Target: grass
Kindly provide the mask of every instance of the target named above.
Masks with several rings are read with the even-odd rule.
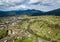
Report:
[[[0,31],[0,39],[1,39],[7,36],[7,30],[3,29],[1,30]]]
[[[27,17],[13,17],[13,18],[12,17],[8,17],[7,19],[6,18],[1,19],[0,21],[3,21],[4,24],[6,21],[10,21],[11,22],[12,21],[12,18],[13,20],[17,20],[18,18],[29,19],[29,20],[22,20],[18,22],[15,22],[16,24],[13,25],[11,23],[8,28],[12,28],[15,29],[16,27],[17,29],[23,30],[21,34],[22,36],[20,36],[20,34],[19,34],[19,37],[25,38],[22,40],[22,42],[33,42],[33,41],[36,41],[38,38],[43,37],[41,38],[42,41],[44,41],[44,42],[51,42],[52,39],[53,41],[56,40],[56,41],[60,41],[60,16],[29,16],[29,17],[27,16]],[[20,42],[20,39],[15,39],[15,42]],[[28,29],[31,29],[32,31],[31,31],[30,33]],[[30,35],[31,34],[31,36],[29,38],[28,35]],[[1,31],[0,35],[3,34]],[[47,39],[50,39],[50,41],[47,40]],[[38,37],[36,35],[37,35],[41,37]],[[23,37],[23,35],[26,37]],[[4,19],[5,21],[3,21]],[[46,41],[43,40],[46,40]],[[34,34],[34,33],[36,33]],[[42,39],[42,38],[44,38]],[[38,40],[38,41],[40,41]],[[29,26],[29,27],[28,27]],[[25,31],[26,30],[26,31]],[[28,33],[27,33],[28,32]],[[32,32],[32,33],[31,32]],[[36,34],[36,35],[35,34]],[[37,37],[37,38],[36,37]]]

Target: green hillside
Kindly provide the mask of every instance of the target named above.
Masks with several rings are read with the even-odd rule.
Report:
[[[9,30],[10,28],[12,31],[13,32],[16,34],[11,33],[13,34],[8,36],[12,36],[14,37],[11,39],[7,41],[11,42],[15,41],[13,42],[60,42],[60,16],[28,16],[24,15],[26,16],[20,16],[6,17],[1,17],[0,20],[0,24],[4,24],[3,27],[4,25],[8,26],[4,28],[7,28]],[[16,36],[13,36],[14,34]],[[1,26],[2,25],[0,25],[0,26]],[[5,34],[5,33],[4,32],[4,34]],[[2,33],[2,35],[3,35],[3,34]],[[0,34],[0,36],[1,36],[1,35]],[[3,38],[2,37],[2,39],[3,39]]]

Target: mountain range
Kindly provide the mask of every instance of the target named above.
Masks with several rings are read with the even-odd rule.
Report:
[[[27,15],[34,16],[47,15],[55,15],[60,16],[60,9],[52,10],[53,11],[44,12],[39,10],[31,9],[32,10],[29,9],[27,10],[19,10],[15,11],[17,10],[13,11],[0,11],[0,17],[10,16],[23,15]]]

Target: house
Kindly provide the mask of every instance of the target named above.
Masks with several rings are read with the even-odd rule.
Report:
[[[10,29],[7,31],[9,36],[10,35],[11,35],[13,31]]]

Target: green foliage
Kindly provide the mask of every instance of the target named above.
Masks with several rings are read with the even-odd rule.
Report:
[[[3,29],[4,30],[0,30],[0,39],[6,37],[7,35],[7,30]]]
[[[29,23],[27,21],[23,21],[21,24],[21,28],[23,29],[26,29]]]
[[[5,24],[6,21],[10,21],[11,22],[13,18],[13,21],[18,20],[16,21],[18,22],[14,22],[12,25],[12,23],[8,25],[10,26],[7,28],[13,28],[13,30],[16,29],[14,30],[19,29],[21,30],[16,32],[19,32],[18,34],[16,34],[20,36],[18,37],[23,37],[18,39],[17,37],[15,38],[14,39],[15,42],[38,42],[40,39],[41,37],[42,42],[48,42],[60,41],[60,16],[31,16],[27,17],[29,16],[25,17],[24,16],[22,17],[18,16],[20,17],[14,17],[4,18],[0,20],[0,22],[4,22]],[[0,38],[5,37],[6,36],[6,32],[7,31],[3,30],[1,31],[0,32]],[[23,20],[19,21],[18,18],[21,19]],[[28,20],[30,21],[26,20],[24,19],[30,19]],[[27,36],[32,35],[29,37]],[[20,33],[21,33],[22,34],[19,34]],[[28,32],[28,33],[27,34],[27,32]],[[21,36],[21,35],[22,35],[23,36]],[[38,40],[38,38],[39,38],[39,39]],[[51,41],[51,40],[52,40],[53,41]],[[23,19],[22,19],[22,18],[23,18]]]

